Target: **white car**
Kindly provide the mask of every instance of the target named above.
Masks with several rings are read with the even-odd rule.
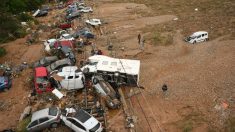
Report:
[[[100,25],[102,24],[100,20],[101,19],[92,19],[84,21],[88,24],[95,26]]]
[[[63,34],[60,36],[60,40],[67,40],[74,41],[75,40],[73,36],[72,38],[72,35],[65,33],[67,34]]]
[[[188,37],[186,37],[185,41],[193,44],[200,42],[203,42],[209,40],[208,36],[208,32],[204,31],[199,31],[194,33]]]
[[[86,13],[93,12],[92,8],[90,7],[85,7],[79,11],[82,11],[80,12]]]
[[[61,87],[68,90],[78,90],[84,88],[85,81],[85,77],[83,73],[80,71],[76,71],[78,70],[77,66],[65,66],[67,67],[63,67],[61,72],[59,72],[56,74],[62,78],[62,80],[59,80],[60,82]]]
[[[78,132],[101,132],[103,129],[101,123],[95,118],[91,115],[85,111],[81,109],[77,111],[71,116],[70,115],[66,116],[68,114],[64,115],[61,115],[61,118],[64,124],[73,130],[73,131]]]

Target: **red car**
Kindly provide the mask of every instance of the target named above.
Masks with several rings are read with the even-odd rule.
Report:
[[[34,86],[37,93],[40,94],[44,92],[51,92],[53,89],[50,82],[49,81],[48,76],[48,72],[46,68],[44,67],[38,67],[36,68],[35,69],[34,82]]]
[[[75,48],[75,42],[70,40],[63,40],[61,41],[56,41],[54,44],[54,46],[56,49],[60,46],[66,46],[73,49]]]
[[[68,29],[66,28],[71,28],[72,27],[71,23],[63,23],[58,26],[58,27],[62,29],[63,30]]]

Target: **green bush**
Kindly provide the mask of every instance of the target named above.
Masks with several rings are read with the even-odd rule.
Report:
[[[25,13],[22,13],[17,16],[20,21],[23,22],[27,22],[33,20],[33,17]]]
[[[6,51],[4,48],[0,47],[0,57],[4,56],[7,52]]]

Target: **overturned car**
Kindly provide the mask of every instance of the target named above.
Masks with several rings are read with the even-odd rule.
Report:
[[[108,107],[112,109],[116,109],[120,107],[121,103],[118,99],[118,95],[117,94],[110,84],[104,80],[101,76],[94,76],[92,79],[93,86],[98,94],[103,97],[104,97],[106,103]]]

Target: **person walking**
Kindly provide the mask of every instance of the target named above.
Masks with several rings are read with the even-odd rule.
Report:
[[[142,50],[143,52],[144,48],[145,39],[142,37],[139,44],[141,50]]]
[[[138,42],[140,45],[141,35],[141,34],[138,34]]]

